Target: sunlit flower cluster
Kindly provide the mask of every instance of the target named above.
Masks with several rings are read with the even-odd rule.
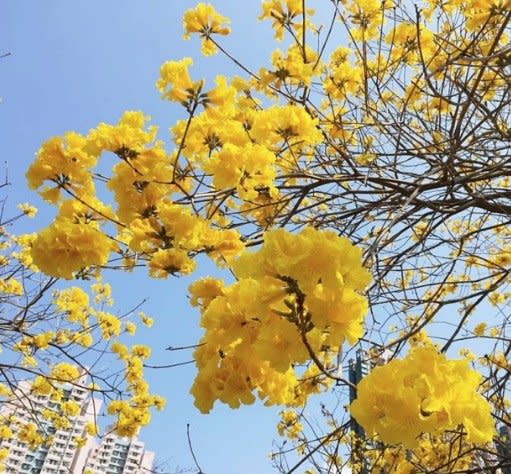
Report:
[[[217,48],[211,38],[212,34],[226,35],[230,33],[230,29],[227,25],[229,24],[229,19],[221,15],[215,11],[214,7],[210,4],[199,3],[195,8],[187,10],[183,16],[184,38],[188,39],[190,34],[197,33],[202,37],[202,45],[201,50],[204,55],[208,56],[217,53]]]
[[[377,433],[385,443],[402,443],[407,447],[417,447],[420,433],[440,434],[463,424],[467,434],[467,440],[476,443],[483,443],[491,441],[495,431],[490,404],[476,391],[482,380],[481,375],[469,367],[465,360],[449,360],[432,345],[424,347],[414,347],[403,360],[394,360],[381,367],[377,367],[357,385],[357,398],[351,405],[351,413],[370,435]]]
[[[284,230],[267,231],[263,246],[257,252],[245,253],[231,265],[239,282],[227,287],[211,279],[200,280],[190,287],[193,303],[201,305],[202,314],[201,325],[206,331],[202,344],[195,352],[199,373],[192,389],[197,405],[201,411],[209,411],[216,398],[234,407],[255,401],[254,390],[269,404],[278,403],[297,404],[303,401],[294,388],[301,375],[295,372],[294,365],[306,363],[311,357],[311,351],[319,354],[327,348],[335,353],[345,339],[353,345],[362,334],[367,302],[362,292],[370,280],[369,273],[362,267],[360,251],[347,240],[329,232],[306,228],[300,233],[292,234]],[[301,390],[308,385],[303,382]]]

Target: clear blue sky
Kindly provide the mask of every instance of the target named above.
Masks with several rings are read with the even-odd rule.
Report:
[[[124,110],[142,110],[153,117],[153,123],[160,125],[161,138],[168,140],[168,128],[179,116],[179,108],[161,101],[154,86],[161,62],[192,55],[195,63],[194,72],[198,77],[211,77],[218,73],[230,74],[236,70],[223,57],[203,58],[199,55],[199,40],[182,41],[182,12],[198,3],[192,0],[45,0],[3,0],[0,4],[0,54],[11,51],[12,55],[0,60],[0,140],[3,152],[0,169],[7,169],[12,186],[9,192],[10,206],[27,200],[41,207],[40,216],[23,230],[30,231],[48,224],[55,210],[42,207],[40,199],[25,186],[24,174],[40,144],[50,136],[73,130],[84,133],[102,121],[116,122]],[[272,471],[267,457],[276,434],[276,411],[257,405],[233,411],[217,404],[213,414],[203,416],[195,409],[188,393],[196,370],[193,366],[147,372],[152,389],[168,399],[167,410],[154,416],[152,424],[141,432],[141,436],[148,448],[157,452],[157,461],[166,461],[166,472],[193,466],[186,439],[186,424],[190,422],[194,448],[204,471],[208,474],[258,474]],[[145,298],[150,298],[144,309],[157,320],[152,330],[137,334],[137,342],[149,342],[153,348],[152,363],[166,364],[188,359],[188,354],[172,354],[164,350],[165,346],[193,344],[200,336],[197,313],[187,306],[186,289],[193,278],[171,279],[162,282],[151,280],[142,271],[139,277],[130,274],[105,277],[113,282],[118,311],[126,310]],[[233,34],[223,42],[234,55],[244,59],[247,65],[258,67],[267,62],[272,46],[272,32],[268,23],[261,24],[255,20],[261,6],[259,0],[241,1],[220,0],[213,2],[219,11],[233,19]]]

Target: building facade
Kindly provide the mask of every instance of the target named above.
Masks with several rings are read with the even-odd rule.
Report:
[[[58,429],[42,416],[37,416],[45,410],[58,410],[59,405],[47,396],[32,394],[30,381],[22,381],[17,386],[11,399],[0,403],[0,418],[5,425],[6,420],[17,420],[9,424],[13,434],[12,438],[0,438],[0,450],[6,448],[9,454],[3,461],[4,473],[12,474],[147,474],[151,472],[155,453],[146,450],[143,442],[136,439],[121,438],[112,433],[105,435],[100,442],[87,434],[86,425],[95,421],[103,402],[88,396],[88,391],[82,387],[83,383],[62,385],[63,401],[72,400],[80,406],[80,412],[75,416],[67,416],[67,427]],[[53,440],[50,446],[41,445],[33,451],[28,444],[16,439],[17,422],[24,423],[35,423],[42,434],[52,436]],[[78,443],[78,439],[85,439],[85,444]]]
[[[154,453],[146,450],[143,442],[135,439],[122,438],[112,433],[107,435],[90,452],[85,467],[84,474],[148,474],[152,469],[154,458]]]
[[[67,428],[57,429],[47,420],[42,416],[37,416],[45,409],[58,410],[58,404],[45,395],[38,395],[31,393],[31,382],[23,381],[18,384],[11,400],[2,403],[0,410],[0,416],[3,420],[14,419],[23,423],[35,423],[40,431],[46,435],[53,436],[53,443],[49,446],[42,445],[35,450],[30,449],[29,445],[16,439],[16,423],[11,423],[11,429],[15,435],[9,439],[0,439],[0,449],[7,448],[9,452],[3,463],[5,473],[12,474],[65,474],[82,472],[87,457],[87,453],[93,446],[93,440],[85,431],[86,423],[94,423],[95,415],[101,407],[101,401],[88,397],[88,392],[78,384],[74,385],[67,384],[63,385],[63,401],[72,400],[81,406],[79,415],[67,417],[69,421]],[[85,446],[79,447],[77,441],[78,437],[87,439]]]

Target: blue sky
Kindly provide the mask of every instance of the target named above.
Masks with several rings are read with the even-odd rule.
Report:
[[[68,1],[60,0],[3,0],[0,4],[0,53],[12,52],[10,56],[0,60],[0,138],[3,154],[0,164],[0,174],[7,172],[12,185],[9,191],[9,203],[12,209],[17,203],[28,201],[40,207],[40,216],[24,226],[23,231],[33,231],[50,223],[55,209],[44,207],[36,194],[26,188],[24,174],[40,144],[49,137],[70,130],[85,133],[100,122],[116,122],[124,110],[143,110],[159,125],[161,139],[168,140],[168,127],[181,115],[178,107],[161,101],[154,86],[161,62],[192,55],[195,63],[193,71],[197,78],[232,73],[236,70],[223,57],[203,58],[199,55],[199,40],[182,41],[181,13],[198,2],[187,0],[87,0]],[[168,398],[167,408],[163,413],[154,415],[152,424],[141,432],[141,436],[148,448],[155,451],[159,462],[165,461],[166,472],[194,466],[187,445],[185,424],[190,423],[194,448],[203,470],[210,474],[258,473],[271,472],[268,454],[276,437],[276,411],[257,405],[234,411],[217,404],[212,414],[206,416],[198,414],[188,393],[195,371],[193,365],[181,368],[148,371],[147,376],[153,390]],[[149,342],[153,348],[152,363],[163,364],[189,360],[189,353],[180,354],[165,352],[164,347],[193,344],[200,336],[197,313],[188,306],[185,289],[195,277],[160,281],[150,280],[142,271],[139,275],[106,275],[106,280],[113,282],[116,309],[121,312],[148,298],[143,309],[156,320],[153,330],[137,333],[136,342]],[[214,2],[220,12],[232,18],[233,35],[223,42],[235,56],[243,58],[246,64],[257,68],[266,62],[273,44],[269,23],[260,24],[256,19],[260,6],[259,0],[242,2],[221,0]],[[209,272],[213,268],[203,266],[198,274]]]

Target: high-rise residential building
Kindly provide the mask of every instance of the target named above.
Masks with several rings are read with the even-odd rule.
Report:
[[[69,422],[65,428],[57,428],[40,414],[46,409],[58,411],[60,405],[49,397],[31,393],[31,381],[21,381],[15,389],[13,397],[0,405],[0,417],[4,423],[8,420],[13,420],[9,426],[15,435],[10,439],[0,439],[0,449],[8,447],[9,453],[3,462],[5,473],[15,474],[58,474],[81,473],[86,462],[87,454],[93,447],[93,438],[87,435],[85,428],[88,423],[93,423],[101,405],[101,401],[89,397],[86,389],[81,387],[81,383],[75,385],[67,384],[62,385],[63,396],[62,401],[72,400],[80,406],[79,415],[66,417]],[[31,450],[29,445],[16,439],[17,423],[13,421],[24,423],[35,423],[40,431],[45,435],[53,436],[53,443],[49,446],[41,445],[35,450]],[[77,442],[79,438],[86,438],[86,444],[80,447]]]
[[[105,436],[90,452],[85,466],[84,473],[91,474],[148,474],[152,469],[155,453],[145,450],[144,442],[134,439],[122,438],[112,433]]]
[[[506,425],[500,427],[498,431],[499,435],[499,438],[496,443],[497,452],[500,457],[500,459],[504,464],[501,469],[502,474],[511,474],[511,426]]]
[[[86,425],[94,422],[102,404],[100,400],[89,397],[89,393],[83,386],[86,377],[77,384],[63,384],[62,389],[63,394],[62,401],[72,400],[80,406],[80,412],[75,416],[66,416],[69,422],[65,428],[57,428],[40,414],[47,409],[58,412],[60,405],[47,396],[31,393],[31,381],[21,381],[14,390],[13,397],[0,403],[0,418],[3,424],[9,424],[14,436],[9,439],[0,439],[0,449],[7,448],[9,453],[2,463],[5,469],[1,472],[12,474],[149,474],[152,469],[155,453],[146,450],[143,442],[136,439],[123,438],[111,433],[105,435],[99,443],[91,436],[87,434]],[[17,422],[24,423],[35,423],[42,434],[52,436],[53,440],[50,446],[41,445],[33,451],[28,444],[16,439]],[[85,439],[85,445],[76,442],[80,439]]]

